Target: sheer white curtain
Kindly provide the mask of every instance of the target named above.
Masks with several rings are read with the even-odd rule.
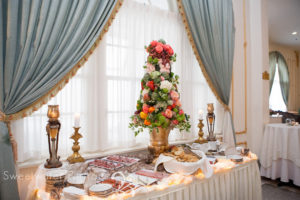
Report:
[[[283,111],[287,111],[287,108],[284,102],[281,90],[279,76],[278,68],[278,64],[276,64],[276,68],[275,73],[274,80],[272,88],[269,99],[269,105],[270,109],[274,110],[275,111],[279,111],[277,110]]]
[[[167,43],[171,45],[177,54],[177,60],[172,67],[172,71],[181,76],[179,85],[183,107],[186,113],[190,114],[192,126],[190,133],[180,133],[174,129],[170,136],[170,140],[193,139],[197,134],[198,112],[201,108],[206,115],[206,103],[216,103],[216,132],[221,132],[223,110],[211,92],[202,74],[189,42],[179,14],[168,10],[130,0],[126,0],[122,6],[108,32],[97,49],[78,73],[70,82],[49,104],[60,104],[62,128],[60,135],[59,154],[64,157],[71,153],[72,142],[69,138],[73,131],[73,115],[78,111],[81,115],[81,132],[84,137],[81,141],[81,153],[98,152],[114,148],[131,147],[135,146],[139,143],[147,144],[149,135],[146,131],[135,138],[133,132],[128,128],[129,118],[134,112],[140,89],[140,81],[144,73],[143,65],[147,55],[143,46],[149,44],[152,40],[165,39]],[[45,128],[47,121],[46,112],[48,107],[44,107],[29,117],[14,122],[12,128],[19,145],[19,163],[32,159],[44,159],[48,154],[48,149]]]

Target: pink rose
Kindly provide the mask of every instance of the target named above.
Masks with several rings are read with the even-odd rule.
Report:
[[[169,73],[170,71],[168,69],[162,68],[161,67],[160,72],[163,73],[164,72]]]
[[[163,47],[162,46],[158,44],[155,48],[155,49],[157,53],[161,53],[163,51]]]
[[[163,45],[163,49],[166,51],[168,51],[170,46],[168,45]]]
[[[149,73],[153,72],[154,70],[155,72],[155,66],[149,63],[147,63],[146,67],[147,65],[146,71]]]
[[[179,112],[180,115],[184,114],[184,111],[181,109]]]
[[[135,124],[137,124],[137,119],[138,118],[134,117],[133,122]]]
[[[170,64],[168,63],[166,63],[165,67],[166,69],[170,69]]]
[[[166,79],[162,76],[160,76],[162,82],[163,81]]]
[[[165,72],[170,73],[170,66],[166,67],[168,66],[160,65],[160,71],[161,73]]]
[[[181,107],[181,103],[179,99],[178,99],[175,104],[177,105],[175,106]]]
[[[167,118],[172,118],[172,111],[170,109],[166,109],[165,114]]]
[[[146,101],[150,100],[149,94],[147,92],[145,95],[144,93],[143,99]]]
[[[149,111],[149,106],[147,104],[143,104],[143,112],[147,114]]]
[[[171,47],[168,49],[168,53],[171,57],[174,53],[174,52],[172,48]]]
[[[176,120],[172,120],[172,123],[176,125],[179,123],[178,120],[174,119]]]
[[[158,59],[158,63],[160,67],[162,64],[162,59]]]
[[[154,47],[156,46],[158,42],[155,40],[154,39],[151,43],[151,46]]]
[[[162,63],[161,58],[158,62],[160,69],[160,71],[161,73],[165,72],[170,73],[170,68],[171,68],[169,63],[166,63],[164,66]]]
[[[172,90],[170,93],[172,100],[177,101],[179,99],[179,95],[176,91]]]

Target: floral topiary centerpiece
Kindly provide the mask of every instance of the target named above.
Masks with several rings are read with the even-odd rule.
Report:
[[[141,81],[141,85],[142,89],[140,93],[140,97],[135,108],[137,109],[133,116],[131,117],[132,121],[129,126],[131,128],[135,131],[136,136],[146,128],[150,129],[151,139],[151,144],[149,147],[150,151],[154,151],[154,154],[160,153],[168,148],[168,134],[172,128],[177,128],[181,131],[186,130],[188,132],[191,126],[189,122],[189,116],[185,114],[181,107],[180,96],[177,87],[179,76],[171,72],[171,64],[176,61],[176,55],[170,45],[166,44],[164,40],[154,41],[147,46],[144,47],[149,54],[145,66],[146,72]],[[159,139],[166,139],[166,141],[156,141]],[[156,145],[158,148],[154,149]]]

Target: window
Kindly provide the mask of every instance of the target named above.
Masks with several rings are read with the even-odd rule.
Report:
[[[206,111],[207,103],[216,103],[216,112],[222,111],[204,78],[192,50],[179,14],[168,10],[165,3],[162,10],[152,4],[141,3],[137,1],[125,1],[107,33],[93,54],[79,72],[61,92],[47,104],[59,104],[61,113],[60,120],[62,124],[60,135],[58,154],[63,158],[71,154],[72,141],[68,138],[73,134],[73,114],[78,111],[81,115],[81,127],[80,132],[84,137],[80,140],[81,154],[104,151],[112,148],[131,147],[141,144],[148,145],[148,133],[142,133],[135,139],[133,131],[128,128],[129,118],[134,112],[140,89],[140,81],[144,73],[143,66],[147,56],[143,46],[148,44],[154,39],[164,38],[167,43],[171,45],[177,54],[177,62],[172,65],[172,71],[180,76],[180,82],[179,86],[183,108],[191,117],[192,128],[190,133],[182,134],[175,130],[171,131],[170,140],[194,139],[198,132],[198,113],[199,109]],[[12,128],[18,143],[19,162],[35,159],[45,159],[49,154],[45,128],[47,121],[47,105],[31,116],[14,122]],[[215,130],[219,132],[222,123],[217,114]]]
[[[276,64],[276,66],[274,80],[270,95],[269,100],[269,105],[270,109],[274,110],[275,111],[287,111],[287,109],[283,99],[280,84],[278,68],[278,64]]]

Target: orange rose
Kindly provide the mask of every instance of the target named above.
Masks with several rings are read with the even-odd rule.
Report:
[[[155,109],[154,107],[150,107],[148,111],[151,113],[156,110]]]
[[[147,118],[147,114],[143,112],[140,112],[140,115],[141,119],[146,119]]]
[[[144,122],[144,124],[148,126],[151,125],[151,122],[145,119]]]

